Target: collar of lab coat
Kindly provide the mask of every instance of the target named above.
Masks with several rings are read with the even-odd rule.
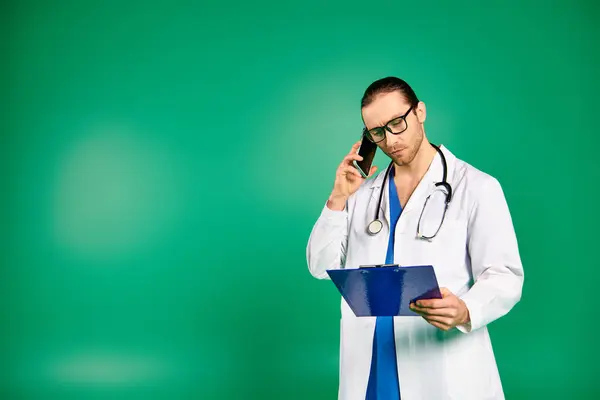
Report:
[[[417,186],[409,199],[408,203],[403,207],[402,214],[409,214],[416,209],[420,212],[426,196],[432,192],[435,187],[435,183],[442,181],[443,175],[443,167],[441,158],[437,150],[434,158],[427,171]],[[373,179],[371,187],[372,192],[372,196],[376,202],[379,197],[380,190],[384,189],[381,203],[380,214],[385,215],[385,220],[389,223],[390,219],[389,196],[389,186],[383,185],[385,173],[385,168]],[[452,185],[452,178],[455,167],[456,157],[443,145],[438,146],[446,158],[447,168],[447,181]]]

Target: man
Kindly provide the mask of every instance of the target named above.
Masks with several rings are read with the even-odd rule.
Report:
[[[399,78],[389,77],[374,82],[366,89],[361,104],[362,118],[365,126],[364,135],[391,159],[388,173],[374,176],[377,168],[372,166],[367,179],[362,178],[351,162],[362,159],[357,153],[361,141],[355,144],[338,167],[332,191],[311,233],[307,248],[307,260],[310,273],[319,280],[328,278],[326,270],[389,263],[402,265],[433,265],[443,298],[418,301],[410,306],[417,316],[389,317],[356,317],[343,298],[341,304],[340,369],[339,400],[401,399],[458,399],[463,400],[503,399],[504,395],[487,328],[488,324],[508,313],[520,299],[524,277],[517,241],[507,203],[499,182],[493,177],[459,159],[444,146],[436,147],[428,141],[424,128],[426,109],[409,85]],[[369,234],[366,229],[376,216],[380,192],[382,196],[379,216],[384,226],[378,234]],[[451,190],[435,183],[442,181],[445,174]],[[450,201],[446,210],[444,201],[447,197]],[[417,231],[430,239],[417,236]]]

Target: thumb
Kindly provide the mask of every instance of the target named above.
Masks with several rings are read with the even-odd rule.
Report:
[[[444,298],[453,295],[453,294],[450,290],[445,287],[443,287],[439,289],[443,299]]]
[[[378,167],[376,166],[372,166],[370,169],[368,176],[369,177],[371,177],[378,169]]]

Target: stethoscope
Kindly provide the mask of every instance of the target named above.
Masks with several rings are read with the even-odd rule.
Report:
[[[445,157],[443,153],[439,147],[433,144],[430,144],[435,148],[441,159],[443,168],[443,174],[442,181],[435,183],[435,187],[442,187],[446,190],[445,195],[445,199],[444,210],[441,222],[436,232],[431,236],[424,236],[420,231],[421,218],[426,205],[432,194],[428,195],[423,206],[417,226],[417,238],[429,240],[436,236],[440,229],[444,219],[446,211],[452,198],[452,189],[450,185],[447,181],[447,165]],[[367,232],[371,235],[376,235],[382,230],[383,224],[379,218],[379,213],[381,206],[382,197],[389,173],[394,164],[392,160],[386,170],[382,187],[380,191],[378,203],[374,220],[370,222],[367,228]]]

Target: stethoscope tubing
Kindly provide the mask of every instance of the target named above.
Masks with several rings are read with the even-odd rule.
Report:
[[[385,172],[384,176],[384,180],[379,194],[378,203],[376,208],[375,219],[369,224],[367,229],[369,234],[374,235],[380,232],[383,226],[383,225],[379,219],[379,214],[381,206],[382,198],[385,187],[391,168],[393,168],[393,161],[391,161]],[[452,195],[452,190],[451,186],[447,183],[447,164],[446,159],[443,153],[439,147],[431,143],[430,143],[436,150],[440,156],[442,163],[443,168],[443,172],[442,181],[435,184],[435,186],[442,186],[447,189],[446,200],[446,208],[451,201]]]

